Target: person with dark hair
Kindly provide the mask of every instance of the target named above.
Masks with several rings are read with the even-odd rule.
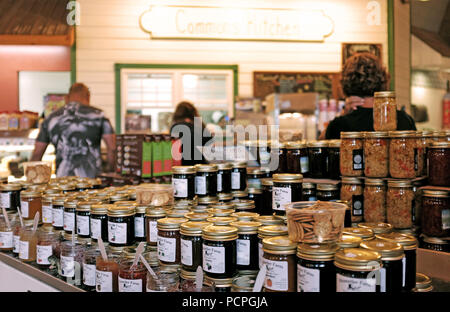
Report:
[[[357,53],[350,57],[345,63],[343,69],[341,82],[344,94],[347,96],[345,110],[346,114],[336,118],[330,122],[324,133],[322,133],[321,138],[332,139],[340,139],[340,132],[349,132],[374,131],[373,124],[373,112],[374,92],[386,91],[389,80],[389,75],[377,57],[372,54],[366,53]],[[397,130],[416,130],[415,123],[412,117],[402,110],[397,110]]]

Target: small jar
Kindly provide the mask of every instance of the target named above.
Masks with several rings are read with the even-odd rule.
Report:
[[[9,227],[5,219],[0,219],[0,251],[13,251],[14,249],[14,230],[17,226],[18,225],[16,221],[9,220]]]
[[[247,199],[242,199],[244,200],[234,201],[233,203],[235,208],[235,212],[256,212],[256,208],[255,203],[253,200]]]
[[[333,184],[319,183],[316,187],[317,191],[316,192],[316,196],[318,201],[336,201],[340,199],[340,194],[339,190],[338,185]]]
[[[316,185],[312,183],[308,183],[304,182],[302,185],[302,197],[301,201],[315,201],[317,200],[316,189]]]
[[[415,219],[414,204],[415,200],[414,195],[413,188],[410,180],[396,180],[394,181],[388,181],[388,187],[386,199],[386,216],[387,222],[391,224],[395,229],[403,229],[410,228],[413,226]]]
[[[263,215],[254,219],[254,221],[261,223],[261,226],[278,225],[282,225],[284,224],[283,220],[280,219],[273,215]]]
[[[134,225],[135,207],[129,206],[120,207],[116,206],[112,206],[107,208],[108,224],[108,240],[109,244],[113,247],[121,247],[133,245],[135,236],[134,231]]]
[[[254,207],[255,205],[254,211],[260,214],[263,204],[263,193],[262,189],[249,188],[248,191],[248,199],[254,202]],[[238,208],[239,207],[236,207],[236,211]]]
[[[95,204],[91,205],[90,216],[90,237],[93,242],[97,242],[98,238],[101,237],[104,243],[108,243],[108,221],[107,212],[109,208],[113,208],[114,206],[110,204]]]
[[[238,237],[238,230],[236,227],[228,226],[220,226],[210,225],[203,228],[202,232],[203,244],[202,248],[203,252],[202,254],[203,260],[203,270],[208,277],[224,279],[222,278],[231,278],[237,273],[237,265],[236,261],[237,257],[237,252],[236,241]]]
[[[23,220],[25,224],[31,225],[37,212],[39,212],[40,216],[39,221],[40,225],[42,222],[42,193],[38,191],[25,190],[20,193],[21,213]]]
[[[71,198],[69,198],[65,200],[64,205],[64,211],[63,215],[64,225],[64,232],[68,234],[76,233],[76,210],[78,202],[78,200],[75,200]]]
[[[340,247],[334,243],[316,244],[307,244],[303,243],[298,245],[297,250],[297,292],[311,292],[332,293],[336,293],[336,271],[333,262],[335,253]]]
[[[60,195],[60,193],[55,193],[57,194],[44,194],[42,198],[42,222],[44,226],[52,226],[52,200],[55,195]]]
[[[78,242],[73,243],[72,241],[65,241],[61,243],[60,260],[60,274],[66,282],[79,286],[82,284],[82,266],[84,259],[85,245]]]
[[[20,195],[22,188],[23,187],[19,184],[14,184],[10,183],[12,184],[0,184],[0,208],[4,208],[8,211],[16,211],[18,210],[16,209],[21,207],[20,199]]]
[[[450,142],[448,141],[446,142],[433,142],[429,148],[427,155],[428,159],[429,175],[429,181],[430,185],[437,186],[450,186]]]
[[[267,269],[264,286],[264,292],[295,292],[297,288],[296,259],[296,255],[297,243],[292,241],[286,236],[277,236],[263,239],[263,265],[265,265]]]
[[[231,174],[231,190],[234,191],[238,190],[239,191],[245,191],[247,187],[247,173],[246,169],[247,167],[247,163],[245,162],[236,162],[231,165],[233,166]]]
[[[341,176],[340,169],[340,152],[341,140],[330,140],[328,143],[328,168],[329,178],[333,180],[339,180]]]
[[[147,208],[146,213],[146,229],[147,245],[152,246],[157,246],[157,222],[158,220],[166,217],[166,211],[163,209],[161,209]]]
[[[78,237],[83,238],[90,238],[91,236],[90,223],[90,216],[91,206],[99,203],[95,201],[81,201],[77,203],[76,212],[76,233]]]
[[[158,254],[158,258],[162,264],[167,265],[172,265],[174,264],[179,265],[181,262],[181,239],[180,228],[181,224],[188,221],[188,219],[182,218],[170,218],[168,217],[157,220],[157,227],[158,233],[157,240]]]
[[[118,292],[146,292],[147,270],[143,263],[139,262],[135,265],[133,265],[134,259],[122,258],[119,261],[118,287]]]
[[[271,159],[271,163],[273,163],[274,159],[278,159],[278,167],[271,173],[286,173],[287,171],[287,152],[286,147],[284,143],[274,141],[270,141],[269,143]]]
[[[422,228],[421,226],[422,233],[428,236],[439,237],[446,237],[450,236],[450,197],[449,193],[445,191],[429,190],[424,190],[422,197]]]
[[[374,92],[373,117],[373,127],[375,131],[395,131],[397,128],[397,114],[396,95],[394,91],[384,91],[380,92]]]
[[[91,246],[91,248],[86,248],[84,254],[82,267],[83,271],[83,277],[82,282],[83,288],[87,291],[95,291],[96,285],[96,258],[102,256],[98,246]]]
[[[217,192],[220,196],[221,192],[226,194],[231,193],[231,173],[233,166],[231,163],[220,163],[216,165],[218,169],[217,174]]]
[[[355,236],[359,237],[364,241],[372,240],[375,239],[375,235],[372,229],[359,227],[350,227],[348,228],[344,228],[342,234]]]
[[[340,239],[336,242],[337,244],[340,248],[358,248],[360,245],[362,241],[362,238],[358,236],[343,234]]]
[[[261,189],[261,179],[265,178],[265,170],[264,172],[261,168],[255,167],[251,167],[247,168],[247,184],[248,188],[257,189]]]
[[[253,212],[241,211],[240,212],[236,212],[230,215],[233,217],[239,218],[238,219],[238,221],[252,221],[259,217],[259,214]]]
[[[20,250],[20,231],[25,227],[20,225],[22,224],[18,223],[14,226],[13,227],[13,223],[11,223],[11,227],[13,228],[13,244],[14,248],[13,249],[13,253],[17,256],[19,256]]]
[[[30,227],[26,226],[26,227],[21,228],[20,232],[19,245],[19,258],[24,262],[35,262],[36,260],[37,233],[33,230],[31,226]]]
[[[358,177],[363,175],[364,171],[364,148],[363,150],[364,133],[360,132],[341,132],[340,162],[340,171],[343,176],[347,176]]]
[[[265,178],[261,180],[262,189],[263,193],[262,195],[263,199],[263,205],[262,205],[259,213],[262,215],[272,215],[273,211],[272,209],[273,199],[273,192],[272,194],[273,188],[273,180],[270,178]]]
[[[199,221],[190,221],[181,224],[180,229],[181,239],[180,243],[181,249],[181,260],[182,270],[193,272],[197,270],[198,266],[202,266],[202,246],[203,242],[202,235],[202,229],[207,226],[213,224],[209,222]]]
[[[56,255],[56,250],[59,249],[60,239],[59,241],[60,236],[59,232],[52,231],[52,228],[42,227],[37,232],[36,258],[36,262],[40,269],[49,269],[52,264],[51,256]]]
[[[285,215],[285,205],[294,202],[301,201],[302,191],[302,186],[303,178],[301,174],[273,174],[273,201],[272,208],[274,213],[278,215]]]
[[[362,180],[358,178],[348,177],[342,177],[342,184],[340,192],[340,199],[348,202],[351,208],[351,213],[352,219],[351,217],[352,222],[363,222],[364,210],[363,184]]]
[[[205,276],[205,280],[210,282],[214,284],[214,292],[224,293],[228,293],[232,291],[233,281],[238,277],[238,273],[236,275],[230,278],[216,279],[218,278],[212,278],[208,276]]]
[[[248,190],[244,191],[234,191],[232,192],[233,198],[234,199],[230,202],[233,202],[241,200],[248,199]]]
[[[380,179],[365,179],[364,194],[363,196],[364,200],[364,222],[386,222],[386,186],[384,181]]]
[[[381,178],[388,177],[389,173],[389,132],[364,132],[364,174],[366,177],[377,178]]]
[[[306,142],[297,141],[295,142],[290,142],[286,143],[286,149],[287,153],[286,157],[287,161],[286,166],[286,173],[301,174],[305,177],[309,177],[309,161],[308,150]]]
[[[381,234],[390,233],[394,230],[393,229],[392,225],[387,223],[381,222],[362,222],[357,224],[358,227],[363,228],[369,229],[373,231],[374,235]]]
[[[446,240],[436,237],[430,237],[423,235],[422,241],[421,244],[421,248],[437,251],[444,252],[450,252],[450,242]]]
[[[217,197],[218,202],[222,202],[227,203],[232,201],[233,199],[233,197],[232,193],[219,193],[218,192]]]
[[[195,189],[195,194],[199,197],[212,196],[216,196],[217,192],[217,175],[218,169],[217,165],[209,164],[200,164],[196,166]]]
[[[392,178],[405,179],[411,179],[416,177],[417,160],[416,135],[415,131],[392,131],[388,133],[390,138],[389,151],[389,173]]]
[[[147,274],[147,279],[146,292],[178,292],[179,286],[179,275],[178,270],[168,267],[154,267],[152,268],[158,278],[156,280],[151,274]]]
[[[334,264],[336,268],[336,292],[378,292],[376,285],[376,275],[372,273],[378,270],[382,267],[381,260],[381,255],[380,253],[360,248],[344,248],[336,251]]]
[[[96,292],[118,292],[118,284],[119,264],[118,264],[120,257],[118,253],[107,253],[107,260],[104,260],[102,256],[97,256],[96,261]]]
[[[309,169],[309,177],[316,179],[329,178],[328,169],[328,142],[323,140],[321,141],[312,141],[307,144],[308,149]]]
[[[258,222],[252,221],[238,221],[230,224],[238,229],[238,238],[236,241],[237,251],[237,258],[236,262],[238,271],[242,274],[248,274],[257,273],[259,269],[258,246],[258,229],[262,224]]]
[[[143,205],[138,205],[134,208],[136,209],[136,213],[134,219],[134,225],[135,241],[138,242],[142,242],[147,240],[146,237],[146,224],[145,220],[146,216],[146,211],[148,207],[149,206]]]

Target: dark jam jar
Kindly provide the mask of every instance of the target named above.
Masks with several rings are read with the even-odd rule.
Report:
[[[336,289],[336,271],[333,262],[335,253],[340,247],[334,243],[316,244],[307,244],[303,243],[298,245],[297,250],[297,292],[310,292],[335,293]]]
[[[265,177],[266,173],[266,171],[260,168],[254,167],[251,167],[247,168],[247,184],[248,188],[260,189],[261,187],[261,179]]]
[[[263,255],[264,255],[263,248],[263,240],[266,238],[278,236],[286,236],[288,235],[288,231],[287,227],[282,220],[277,218],[278,217],[272,216],[277,219],[275,220],[281,221],[281,224],[279,223],[272,225],[264,225],[258,228],[258,249],[259,267],[261,268],[263,264],[264,260]],[[260,222],[261,222],[259,218],[261,218],[261,217],[254,219],[259,221]]]
[[[339,140],[330,140],[328,143],[328,174],[329,178],[335,180],[339,180],[341,176],[340,169],[340,151],[341,141]]]
[[[67,234],[71,234],[76,233],[76,210],[78,202],[78,200],[75,200],[71,198],[65,200],[64,205],[64,212],[63,216],[64,224],[64,232]]]
[[[233,199],[233,195],[230,193],[219,193],[217,196],[218,201],[221,202],[226,202],[224,203],[231,202]]]
[[[365,241],[360,244],[360,247],[369,250],[377,252],[381,254],[382,267],[380,271],[382,278],[379,287],[381,292],[394,293],[398,293],[402,291],[403,270],[404,256],[405,258],[403,248],[400,244],[378,239],[369,241]]]
[[[260,189],[249,188],[248,191],[248,199],[253,201],[255,206],[254,212],[261,214],[263,203],[263,191]]]
[[[237,272],[237,252],[236,241],[238,237],[238,230],[236,227],[228,226],[222,226],[210,225],[202,229],[203,247],[203,251],[202,255],[203,259],[203,270],[208,277],[220,279],[233,277]]]
[[[135,241],[134,225],[135,207],[133,206],[113,206],[108,208],[107,212],[108,220],[108,241],[111,247],[123,247],[133,245]]]
[[[340,192],[338,186],[338,185],[331,184],[327,184],[319,183],[321,184],[317,184],[317,188],[316,195],[318,201],[336,201],[340,199]]]
[[[233,166],[231,174],[231,187],[232,191],[245,191],[247,187],[247,164],[244,160],[244,162],[237,162],[233,163]]]
[[[8,211],[16,211],[18,210],[16,209],[20,207],[20,193],[23,187],[19,184],[0,184],[0,208],[4,208]]]
[[[430,237],[423,235],[422,234],[421,243],[421,248],[437,251],[444,252],[450,252],[450,242],[447,240],[442,239],[437,237]]]
[[[328,141],[314,141],[307,144],[308,148],[309,162],[309,177],[318,179],[327,178],[329,177],[328,170],[327,171],[328,165]]]
[[[146,211],[146,222],[145,220],[146,226],[145,224],[146,230],[146,237],[147,245],[150,246],[157,246],[157,238],[158,234],[157,225],[157,221],[160,219],[165,218],[167,213],[166,210],[162,209],[151,208],[147,208]]]
[[[188,222],[188,219],[184,218],[170,218],[168,217],[157,220],[158,237],[157,240],[158,258],[161,263],[165,265],[179,265],[181,262],[181,240],[180,227],[182,223]]]
[[[312,183],[303,183],[302,186],[302,197],[301,201],[315,201],[317,200],[316,193],[316,185]]]
[[[172,169],[172,183],[174,190],[174,199],[188,199],[192,200],[195,196],[195,186],[196,170],[194,166],[173,166]]]
[[[190,221],[181,224],[180,232],[181,236],[181,261],[182,269],[187,271],[194,272],[197,270],[198,266],[202,266],[202,246],[203,242],[202,235],[202,229],[207,226],[213,224],[209,222],[199,221]]]
[[[55,231],[59,231],[64,230],[64,204],[66,197],[67,196],[61,195],[57,195],[59,196],[54,196],[52,199],[52,226]]]
[[[258,248],[258,229],[262,224],[258,222],[252,221],[237,221],[230,224],[238,229],[238,238],[236,242],[237,254],[237,261],[236,259],[237,268],[240,274],[257,274],[259,269]]]
[[[273,181],[274,182],[273,189],[273,195],[272,208],[274,213],[278,215],[285,215],[285,209],[284,205],[293,202],[301,201],[302,195],[302,186],[303,178],[301,174],[273,174]]]
[[[247,190],[245,191],[234,191],[232,192],[233,198],[232,202],[238,201],[241,200],[248,199],[248,192]]]
[[[450,142],[433,142],[428,149],[427,158],[428,156],[429,180],[430,185],[439,186],[450,186]]]
[[[216,196],[217,192],[217,175],[218,169],[217,165],[207,164],[200,164],[196,166],[195,189],[195,194],[199,197]]]
[[[216,165],[218,169],[217,174],[217,193],[231,193],[231,173],[233,166],[231,163],[220,163]]]
[[[145,223],[146,215],[146,211],[149,207],[145,205],[138,205],[134,208],[136,209],[136,213],[134,219],[134,223],[135,231],[134,229],[135,235],[135,241],[139,242],[143,242],[146,241],[146,221]]]
[[[90,214],[91,206],[95,204],[98,204],[98,202],[92,201],[81,201],[77,203],[76,214],[76,233],[78,237],[83,238],[90,238]]]
[[[262,200],[262,205],[259,212],[260,215],[272,215],[273,211],[272,208],[273,197],[272,199],[273,181],[271,178],[266,178],[261,180],[263,195],[262,193],[263,202]]]
[[[423,234],[428,235],[426,236],[441,237],[450,236],[450,198],[449,193],[445,191],[429,190],[423,190],[422,199],[422,216],[421,220],[422,226],[421,230]]]
[[[108,208],[112,208],[114,205],[106,204],[97,204],[99,203],[91,205],[90,216],[90,237],[93,242],[97,242],[98,238],[102,238],[103,242],[108,242],[108,221],[107,212]]]
[[[286,173],[299,173],[303,175],[303,177],[309,177],[309,160],[308,151],[307,147],[306,142],[297,141],[295,142],[287,142],[286,145],[287,156],[286,157],[287,161],[286,166]]]
[[[271,168],[272,172],[272,174],[279,173],[286,173],[287,171],[287,152],[285,144],[280,142],[272,141],[270,143],[269,141],[270,147],[271,163],[273,164],[276,160],[277,158],[278,160],[278,166],[275,170],[275,168]]]
[[[245,199],[241,200],[231,202],[233,203],[235,208],[235,212],[256,212],[256,208],[255,203],[253,200]]]

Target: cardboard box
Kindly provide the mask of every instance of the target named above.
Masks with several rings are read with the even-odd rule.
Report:
[[[416,268],[417,272],[422,273],[432,278],[435,278],[450,282],[450,253],[418,248],[417,251],[417,257]]]

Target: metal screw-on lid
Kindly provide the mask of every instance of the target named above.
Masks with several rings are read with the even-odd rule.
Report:
[[[235,168],[246,168],[247,166],[247,162],[245,161],[239,161],[241,162],[236,162],[232,163],[232,167]]]
[[[363,223],[358,223],[357,227],[371,229],[375,235],[376,234],[388,233],[392,232],[393,228],[393,227],[391,224],[379,222],[361,222]]]
[[[307,146],[306,141],[295,141],[291,142],[287,142],[286,145],[286,149],[297,149],[306,148]]]
[[[364,135],[365,139],[380,138],[385,138],[389,137],[389,132],[387,131],[374,131],[372,132],[364,132]]]
[[[366,249],[378,252],[382,255],[382,260],[387,261],[393,261],[403,259],[404,255],[403,247],[397,243],[379,239],[375,239],[370,241],[365,241],[360,244],[360,247]]]
[[[327,261],[334,260],[334,256],[336,252],[340,247],[335,243],[311,244],[302,243],[298,245],[297,250],[297,256],[304,259],[309,260],[318,260]]]
[[[260,222],[250,221],[236,221],[229,224],[232,226],[234,226],[238,228],[238,234],[257,234],[258,232],[258,228],[262,225]]]
[[[274,174],[273,177],[273,182],[278,183],[302,183],[303,181],[303,175],[299,174]]]
[[[218,163],[217,165],[216,163],[218,170],[231,170],[233,168],[233,164],[231,163]]]
[[[184,218],[173,218],[167,217],[165,218],[164,218],[157,220],[157,228],[163,230],[175,230],[180,229],[182,223],[190,221],[188,219]]]
[[[341,182],[344,184],[356,184],[358,185],[363,184],[363,180],[358,178],[352,177],[342,177]]]
[[[371,229],[365,228],[353,227],[343,228],[343,234],[351,235],[360,237],[364,240],[374,237],[374,233]]]
[[[404,250],[412,250],[417,248],[418,244],[417,240],[414,236],[395,232],[390,232],[392,233],[388,233],[378,234],[377,233],[376,238],[382,239],[399,243],[403,246]]]
[[[359,138],[360,139],[365,137],[365,133],[363,132],[341,132],[341,139],[355,138]]]
[[[374,93],[374,97],[378,97],[376,98],[383,97],[395,97],[396,95],[395,91],[379,91],[381,92],[376,92]]]
[[[297,243],[291,240],[290,240],[288,236],[276,236],[274,237],[264,238],[262,242],[263,244],[263,251],[266,252],[273,254],[295,254],[296,252],[297,247]]]
[[[218,166],[213,164],[200,164],[196,165],[196,171],[199,172],[217,172],[218,170]]]
[[[234,240],[238,238],[238,230],[236,227],[230,226],[224,226],[211,225],[204,227],[202,231],[202,235],[203,239],[207,240],[218,241],[223,241]]]
[[[319,183],[318,185],[317,183],[316,189],[319,191],[329,191],[338,190],[338,186],[333,184],[331,184]]]
[[[199,221],[187,221],[189,222],[185,222],[180,225],[180,234],[184,235],[193,236],[193,235],[198,236],[202,235],[202,232],[203,228],[212,224],[211,222]]]
[[[335,265],[340,268],[349,270],[364,271],[372,271],[381,268],[381,254],[377,252],[360,248],[344,248],[337,251],[335,255]]]
[[[192,174],[196,173],[196,169],[195,166],[173,166],[172,169],[172,174]]]
[[[229,225],[233,222],[237,221],[239,220],[235,217],[211,217],[206,219],[206,221],[214,224],[215,225],[222,225],[224,226]]]

